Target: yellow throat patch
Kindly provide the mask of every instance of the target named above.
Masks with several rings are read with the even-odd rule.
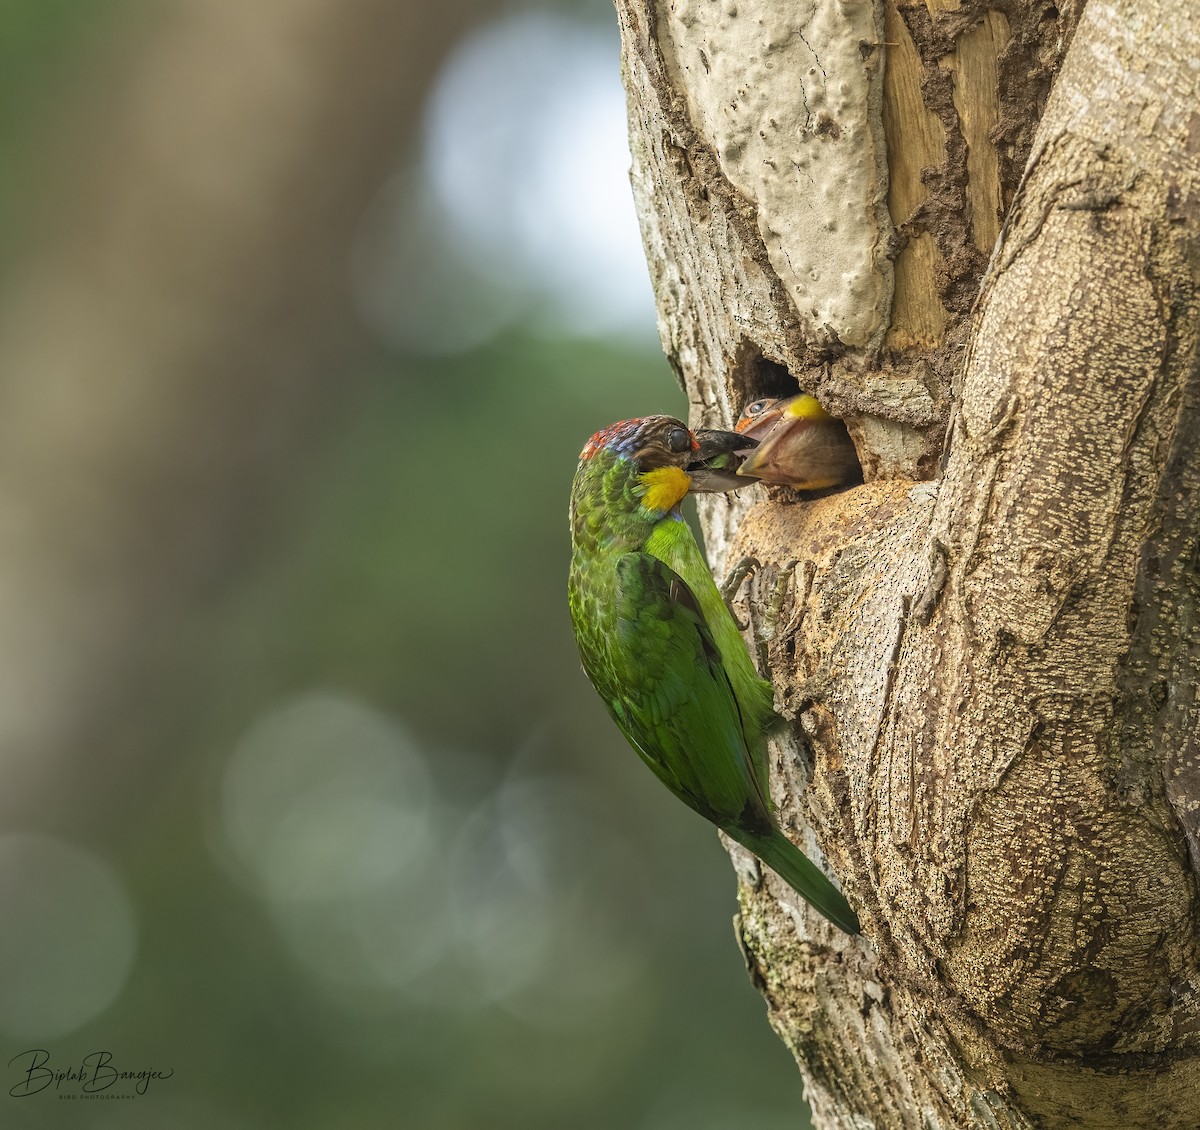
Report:
[[[691,485],[691,477],[681,468],[674,466],[667,466],[643,473],[639,477],[646,490],[641,503],[645,509],[665,512],[674,508],[683,499]]]

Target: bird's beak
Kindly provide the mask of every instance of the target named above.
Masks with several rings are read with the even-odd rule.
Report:
[[[817,402],[816,397],[802,393],[798,396],[787,397],[786,401],[777,401],[766,410],[750,420],[740,421],[746,424],[746,433],[761,441],[757,448],[738,470],[738,474],[748,477],[756,477],[770,465],[782,446],[786,445],[793,428],[829,420],[830,416]]]
[[[745,416],[738,420],[734,427],[737,432],[755,440],[760,440],[766,437],[779,421],[786,406],[790,401],[779,400],[759,414],[754,416]]]
[[[758,441],[735,432],[709,429],[699,429],[693,432],[697,445],[685,470],[692,480],[691,492],[721,492],[745,486],[751,480],[737,474],[745,456],[756,447]]]
[[[749,477],[757,476],[777,458],[781,449],[786,449],[793,431],[814,424],[822,424],[832,419],[811,395],[802,394],[779,402],[756,418],[750,433],[761,441],[758,447],[743,463],[738,474]]]

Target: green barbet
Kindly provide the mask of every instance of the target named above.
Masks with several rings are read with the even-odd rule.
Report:
[[[570,519],[573,550],[569,582],[570,613],[584,668],[620,730],[651,770],[680,799],[770,866],[819,912],[848,933],[859,933],[859,920],[831,881],[783,835],[776,822],[768,789],[767,731],[778,722],[770,683],[758,677],[735,622],[715,584],[679,505],[689,491],[728,488],[728,460],[754,443],[734,433],[704,432],[702,444],[681,422],[665,415],[619,422],[595,434],[583,450],[572,488]]]

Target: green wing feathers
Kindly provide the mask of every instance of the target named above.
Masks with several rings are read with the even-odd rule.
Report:
[[[728,674],[728,667],[701,612],[697,596],[669,566],[648,554],[627,554],[617,562],[616,638],[642,677],[645,693],[636,701],[622,701],[623,731],[650,767],[678,795],[754,853],[828,919],[850,934],[859,933],[859,920],[830,879],[774,826],[767,789],[765,742],[760,730],[748,741],[747,721]],[[746,655],[739,636],[737,647]]]
[[[670,567],[645,552],[622,555],[616,564],[615,623],[610,645],[618,664],[628,673],[609,701],[611,711],[624,733],[657,775],[706,818],[721,825],[737,821],[765,831],[771,827],[769,803],[754,768],[739,705],[719,651],[690,588]],[[637,694],[622,693],[622,688],[636,688]]]
[[[625,478],[637,474],[633,461],[606,459],[603,452],[582,463],[572,498],[573,553],[569,589],[572,622],[585,670],[621,731],[646,764],[677,797],[760,858],[821,913],[846,932],[858,933],[858,919],[834,884],[784,836],[775,823],[770,796],[766,735],[777,722],[771,683],[759,677],[736,624],[714,582],[692,532],[677,512],[654,519],[635,510],[637,495]]]
[[[773,689],[770,682],[759,677],[750,658],[739,629],[714,582],[707,564],[689,527],[683,521],[664,521],[656,527],[646,543],[646,552],[662,561],[680,577],[687,586],[717,647],[745,720],[747,743],[751,748],[764,748],[761,736],[780,721],[773,708]]]

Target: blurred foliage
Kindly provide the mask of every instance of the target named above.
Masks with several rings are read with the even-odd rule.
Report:
[[[130,1066],[174,1069],[147,1097],[112,1103],[0,1098],[0,1125],[118,1128],[324,1127],[768,1129],[803,1126],[800,1079],[745,975],[728,921],[735,908],[733,873],[711,830],[657,787],[611,725],[579,668],[566,614],[566,499],[578,451],[592,431],[618,417],[687,408],[661,355],[627,346],[509,333],[465,355],[435,359],[376,354],[328,377],[345,392],[327,427],[282,479],[273,509],[247,525],[242,550],[156,642],[139,668],[138,710],[116,734],[96,736],[98,764],[78,765],[67,781],[79,827],[52,830],[95,848],[127,885],[140,929],[132,976],[113,1005],[77,1029],[45,1041],[5,1037],[0,1059],[43,1045],[64,1065],[102,1047]],[[316,897],[282,897],[229,846],[230,762],[270,717],[324,696],[391,750],[429,773],[417,833],[430,839],[407,871]],[[22,196],[13,186],[36,159],[38,137],[13,108],[37,104],[94,25],[119,5],[7,0],[0,7],[0,204]],[[373,914],[424,955],[428,974],[378,975],[326,961],[361,943],[353,923]],[[354,880],[371,861],[340,843],[309,842],[305,824],[296,839],[306,865]],[[354,775],[359,750],[328,747],[329,779]]]
[[[231,577],[196,616],[187,663],[165,661],[158,678],[190,689],[145,737],[148,757],[170,740],[180,777],[153,817],[126,830],[122,853],[138,904],[156,908],[132,985],[116,1007],[70,1040],[75,1046],[129,1032],[129,1046],[162,1049],[188,1065],[184,1086],[267,1125],[285,1111],[288,1126],[379,1125],[379,1103],[394,1097],[399,1124],[427,1127],[772,1127],[797,1125],[801,1083],[746,979],[729,924],[734,905],[732,873],[710,830],[658,790],[612,727],[578,667],[565,610],[565,500],[579,447],[597,424],[623,414],[684,407],[662,360],[597,345],[512,339],[468,356],[371,373],[359,405],[326,450],[313,454],[251,571]],[[215,870],[203,836],[229,746],[264,707],[315,687],[332,687],[382,708],[412,728],[446,794],[470,810],[509,773],[578,782],[595,818],[579,824],[571,858],[590,862],[577,893],[614,936],[636,947],[636,971],[611,1008],[586,1028],[523,1018],[500,1001],[476,1009],[373,992],[332,993],[290,962],[268,915]]]
[[[85,63],[89,53],[103,43],[104,29],[124,7],[128,0],[0,0],[0,213],[0,262],[12,252],[21,234],[20,220],[37,188],[30,176],[45,154],[45,133],[51,128],[62,90],[70,86],[73,68]]]

